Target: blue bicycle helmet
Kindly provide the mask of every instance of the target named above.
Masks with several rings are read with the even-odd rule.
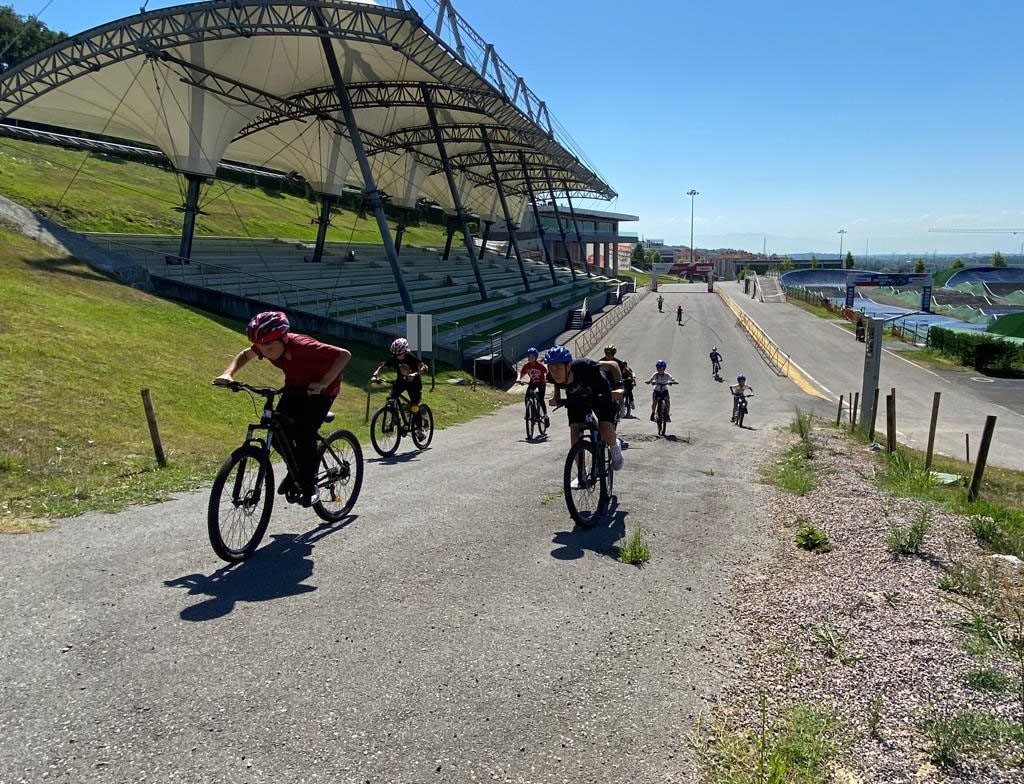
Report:
[[[741,381],[741,380],[745,381],[746,380],[746,376],[742,374],[741,374],[737,376],[737,381]]]
[[[568,364],[572,362],[573,358],[571,352],[566,346],[559,345],[548,349],[545,354],[545,362],[549,364]]]
[[[527,356],[538,356],[539,352],[537,348],[535,347],[531,347],[526,351]]]
[[[656,368],[666,368],[667,366],[667,362],[663,359],[659,359],[656,363]]]

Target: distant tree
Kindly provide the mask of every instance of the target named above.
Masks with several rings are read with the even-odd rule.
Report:
[[[639,244],[635,245],[631,255],[631,261],[633,266],[642,267],[646,261],[646,252],[642,245]]]
[[[660,254],[656,251],[651,250],[647,251],[646,260],[649,264],[654,264],[661,263],[661,258]]]
[[[923,258],[918,258],[915,262],[913,269],[914,273],[924,273],[926,270],[925,262]]]
[[[845,258],[845,263],[844,265],[846,269],[853,269],[855,264],[854,259],[852,252],[848,251]]]
[[[11,6],[0,6],[0,49],[4,52],[0,57],[0,72],[3,72],[55,44],[67,37],[64,33],[51,30],[44,24],[34,17],[27,17],[17,14]]]
[[[992,266],[999,268],[1004,268],[1008,266],[1006,261],[1002,253],[998,250],[993,253],[992,258]]]
[[[965,264],[962,259],[958,258],[954,260],[952,266],[951,264],[951,269],[961,269],[965,267]]]
[[[816,269],[820,267],[820,264],[815,254],[812,254],[810,260],[810,265],[812,269]]]
[[[782,271],[788,271],[794,269],[794,264],[792,259],[788,255],[782,257],[780,267]]]

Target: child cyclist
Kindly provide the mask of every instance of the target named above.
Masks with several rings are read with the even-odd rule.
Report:
[[[650,417],[651,421],[655,421],[655,409],[659,399],[664,399],[665,403],[666,422],[671,422],[670,409],[671,405],[668,386],[679,383],[671,375],[666,372],[667,364],[665,360],[661,359],[656,362],[656,371],[645,383],[653,386],[651,413]]]
[[[524,400],[532,394],[536,394],[539,404],[545,427],[550,427],[550,421],[547,412],[545,396],[547,375],[547,367],[539,359],[539,352],[537,348],[531,346],[527,352],[527,361],[522,367],[519,374],[518,384],[527,383],[527,388]],[[528,381],[523,380],[525,376],[529,377]]]
[[[732,402],[733,400],[731,422],[735,423],[737,418],[737,410],[739,402],[739,397],[743,397],[748,396],[748,392],[753,395],[752,387],[746,384],[746,376],[740,373],[737,377],[736,384],[730,386],[730,391],[732,395]]]
[[[379,373],[386,367],[396,370],[396,379],[391,391],[388,395],[389,399],[397,399],[402,392],[407,392],[410,402],[410,408],[415,426],[420,427],[419,406],[422,396],[422,380],[421,373],[426,372],[429,367],[410,351],[408,340],[400,337],[394,340],[390,347],[390,356],[380,363],[371,375],[371,381],[379,381]]]
[[[613,470],[621,470],[623,463],[621,445],[617,438],[615,424],[617,410],[622,397],[622,380],[618,365],[614,362],[603,361],[599,362],[584,358],[574,360],[571,351],[565,346],[558,345],[548,349],[545,355],[549,378],[553,382],[554,392],[549,402],[556,407],[565,402],[570,428],[570,443],[575,444],[579,439],[580,429],[588,412],[592,411],[598,420],[601,437],[611,449]]]
[[[234,381],[234,375],[253,359],[266,359],[285,373],[284,390],[275,410],[287,418],[284,430],[290,441],[299,472],[299,477],[287,476],[277,492],[286,494],[297,488],[301,504],[308,507],[313,500],[317,464],[316,435],[340,389],[343,370],[352,356],[348,350],[318,341],[311,337],[290,331],[290,323],[285,313],[278,311],[267,311],[255,315],[248,323],[246,333],[251,345],[235,356],[224,371],[214,381],[214,385],[228,385]]]

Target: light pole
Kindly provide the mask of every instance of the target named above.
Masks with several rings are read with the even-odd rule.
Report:
[[[840,229],[837,233],[839,234],[840,238],[839,255],[840,269],[844,268],[843,267],[843,257],[842,253],[843,241],[844,236],[848,231],[844,229]]]
[[[694,223],[694,197],[700,193],[694,189],[691,189],[685,194],[691,197],[691,226],[690,249],[690,272],[693,273],[694,253],[693,241]]]

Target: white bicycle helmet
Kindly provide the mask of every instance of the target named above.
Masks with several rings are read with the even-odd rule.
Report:
[[[409,344],[407,339],[403,338],[397,338],[391,343],[390,350],[391,354],[397,356],[409,350]]]

